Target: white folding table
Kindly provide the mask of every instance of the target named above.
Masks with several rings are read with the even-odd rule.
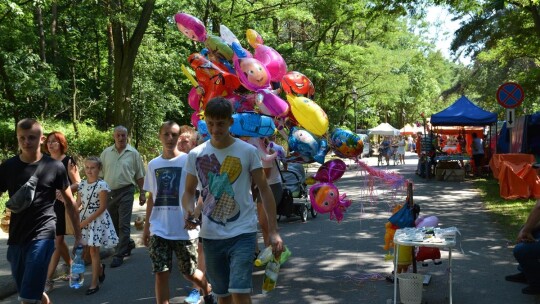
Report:
[[[397,271],[399,248],[400,247],[396,245],[431,247],[442,249],[448,249],[448,271],[449,299],[449,303],[452,304],[452,250],[456,245],[456,240],[455,236],[451,238],[437,239],[433,237],[423,237],[421,240],[420,237],[414,237],[422,234],[422,228],[405,228],[396,230],[393,241],[395,245],[394,269],[394,304],[397,304]]]

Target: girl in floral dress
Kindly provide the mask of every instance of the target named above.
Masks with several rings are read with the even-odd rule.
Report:
[[[86,292],[86,295],[90,295],[99,291],[99,284],[105,280],[105,264],[102,264],[100,258],[100,247],[110,248],[115,247],[119,240],[115,231],[111,217],[107,210],[107,195],[110,190],[106,182],[98,178],[102,165],[101,160],[97,157],[88,157],[85,162],[84,168],[87,179],[80,182],[77,201],[82,207],[80,217],[80,224],[83,243],[88,246],[92,262],[92,280],[89,288]]]

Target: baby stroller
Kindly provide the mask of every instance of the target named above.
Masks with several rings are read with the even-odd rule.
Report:
[[[302,222],[306,221],[308,216],[308,212],[310,212],[313,219],[317,216],[317,212],[313,208],[308,198],[307,185],[305,182],[305,172],[303,167],[301,164],[293,163],[288,163],[288,170],[280,170],[281,175],[283,182],[283,197],[276,210],[279,222],[281,216],[290,217],[293,215],[297,215],[301,217]]]

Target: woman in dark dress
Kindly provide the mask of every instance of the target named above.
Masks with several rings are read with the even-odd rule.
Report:
[[[57,218],[56,229],[55,250],[51,258],[48,270],[47,279],[45,287],[45,292],[49,292],[53,289],[54,285],[53,277],[61,256],[65,262],[63,272],[64,279],[68,278],[70,266],[72,261],[67,244],[64,239],[64,235],[66,235],[66,225],[65,208],[62,196],[57,192],[57,196],[54,207]],[[52,131],[46,138],[44,151],[50,154],[52,158],[62,162],[66,168],[71,186],[72,193],[76,193],[81,179],[78,170],[77,166],[73,158],[65,154],[68,148],[67,141],[63,133],[56,131]]]

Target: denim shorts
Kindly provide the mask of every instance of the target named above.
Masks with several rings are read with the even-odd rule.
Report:
[[[12,275],[15,281],[19,295],[18,300],[28,303],[41,303],[42,294],[44,290],[48,267],[55,246],[54,239],[45,239],[32,241],[28,243],[17,245],[8,245],[7,258],[10,264]]]
[[[217,297],[224,297],[228,296],[232,293],[238,293],[243,294],[252,292],[252,281],[253,259],[256,241],[256,233],[243,234],[227,239],[219,240],[203,239],[203,247],[206,265],[206,273],[209,281],[212,286],[213,292]]]
[[[163,272],[172,270],[172,256],[173,252],[176,254],[178,266],[182,274],[187,275],[193,275],[197,268],[197,247],[198,239],[188,240],[168,240],[155,235],[150,237],[149,248],[149,253],[152,263],[152,268],[154,273]]]

